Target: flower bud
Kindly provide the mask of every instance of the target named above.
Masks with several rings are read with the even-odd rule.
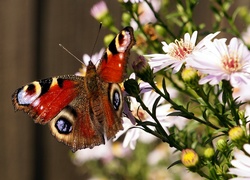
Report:
[[[184,149],[183,151],[182,149],[181,160],[184,166],[188,167],[189,168],[195,167],[198,163],[199,161],[199,157],[197,153],[192,149]]]
[[[222,152],[224,152],[227,148],[227,142],[223,139],[219,139],[217,142],[217,149]]]
[[[233,129],[230,129],[229,133],[229,137],[230,137],[232,141],[239,141],[245,137],[245,136],[244,132],[242,128],[238,126],[235,127],[231,128]]]
[[[206,148],[204,152],[204,154],[205,158],[210,159],[213,157],[215,152],[213,148],[209,147],[210,148]]]
[[[198,81],[198,75],[196,70],[190,67],[186,68],[182,71],[181,75],[183,80],[183,81],[190,85],[196,85]]]
[[[156,24],[155,27],[156,32],[161,36],[163,37],[166,36],[167,32],[165,28],[163,26]]]
[[[137,97],[139,96],[140,90],[139,86],[136,80],[132,79],[129,79],[124,82],[124,86],[125,90],[130,96]]]
[[[144,81],[147,82],[152,82],[153,80],[153,73],[148,63],[144,57],[145,56],[139,56],[138,59],[133,62],[132,66],[136,75]]]

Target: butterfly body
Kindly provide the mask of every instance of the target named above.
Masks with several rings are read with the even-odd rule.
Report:
[[[37,123],[49,125],[52,134],[56,137],[58,141],[62,142],[71,147],[72,151],[84,148],[91,148],[97,145],[104,144],[105,140],[104,135],[109,139],[115,136],[118,131],[123,129],[121,119],[123,107],[123,100],[121,88],[118,83],[123,81],[129,52],[135,42],[132,28],[128,27],[122,30],[111,43],[104,54],[97,68],[90,60],[85,77],[73,75],[66,75],[35,81],[16,90],[12,96],[12,99],[15,110],[21,110],[27,113]]]

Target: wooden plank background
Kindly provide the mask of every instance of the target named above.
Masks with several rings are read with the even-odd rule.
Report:
[[[16,180],[29,180],[33,179],[40,180],[44,179],[49,180],[62,179],[85,179],[76,170],[69,157],[69,149],[61,143],[59,143],[51,136],[48,128],[40,125],[34,124],[30,118],[25,114],[21,112],[14,113],[11,101],[11,94],[19,87],[34,80],[62,74],[74,74],[81,66],[78,62],[58,46],[59,42],[66,47],[74,54],[81,59],[83,53],[91,53],[99,26],[98,22],[91,17],[89,12],[92,5],[99,1],[69,0],[9,0],[11,1],[3,0],[0,3],[0,101],[1,105],[0,112],[1,116],[0,125],[1,130],[0,133],[1,140],[0,147],[0,175],[1,179]],[[114,0],[107,2],[115,17],[119,17],[121,9],[118,3]],[[99,41],[96,46],[95,50],[98,51],[103,47],[103,35],[110,33],[104,27],[101,32]]]
[[[48,128],[43,126],[34,124],[30,118],[22,112],[14,113],[11,101],[11,95],[15,89],[27,83],[37,79],[58,75],[67,74],[74,74],[81,65],[58,46],[59,42],[69,49],[72,53],[81,58],[84,53],[91,53],[94,41],[97,35],[97,31],[99,24],[89,15],[90,7],[98,0],[89,1],[81,0],[1,0],[0,2],[0,109],[0,135],[1,139],[0,148],[0,175],[1,179],[12,180],[29,180],[33,179],[38,180],[72,179],[76,180],[80,179],[84,179],[76,170],[69,157],[69,149],[65,146],[55,140],[50,134]],[[198,22],[206,19],[207,25],[211,27],[211,17],[203,11],[208,11],[209,6],[208,1],[202,1],[206,4],[197,9],[197,13],[203,15],[196,17]],[[116,0],[106,1],[118,25],[120,20],[121,9]],[[98,51],[103,45],[102,37],[110,31],[103,29],[100,35],[100,39],[95,49]]]

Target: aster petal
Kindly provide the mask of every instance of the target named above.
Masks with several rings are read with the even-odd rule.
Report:
[[[237,161],[244,165],[246,167],[248,167],[247,170],[250,170],[250,166],[249,161],[250,163],[250,157],[245,154],[244,152],[239,150],[239,151],[234,152],[234,156],[237,160]],[[244,147],[245,149],[245,147],[249,148],[249,144],[245,144]],[[235,162],[236,160],[231,160]],[[250,171],[249,172],[250,174]]]
[[[184,63],[183,61],[178,61],[174,63],[173,63],[171,67],[173,68],[173,72],[174,74],[180,71],[180,70]]]
[[[91,58],[88,54],[84,54],[83,57],[83,62],[85,65],[89,65],[88,64]]]
[[[241,177],[248,177],[249,179],[250,175],[250,172],[247,172],[243,170],[236,168],[229,168],[229,174],[233,174],[238,175]],[[234,177],[233,179],[235,180]]]
[[[217,32],[215,33],[212,34],[212,33],[206,36],[196,45],[195,49],[199,49],[203,47],[206,43],[206,42],[210,41],[221,32]]]
[[[228,44],[229,52],[231,50],[239,52],[240,55],[242,53],[238,51],[240,50],[240,43],[238,39],[234,37],[234,38],[231,39],[229,45]]]
[[[241,178],[245,178],[249,179],[250,177],[250,166],[249,161],[250,163],[250,156],[249,158],[250,152],[250,144],[245,144],[243,147],[248,154],[247,154],[240,150],[235,150],[234,153],[234,157],[235,159],[231,161],[231,164],[235,167],[233,168],[229,168],[229,174],[234,174],[238,176],[237,178],[233,178],[234,180],[237,179]]]
[[[205,74],[210,73],[214,74],[216,72],[221,72],[221,63],[217,56],[217,55],[207,52],[198,52],[194,53],[193,59],[188,62],[189,66],[190,66],[200,71]],[[214,72],[211,72],[212,71]]]
[[[190,40],[193,45],[195,45],[197,38],[198,32],[196,31],[194,31],[191,37],[191,40]]]
[[[162,41],[164,42],[161,42],[163,46],[162,48],[165,53],[168,53],[169,51],[169,46],[166,42]]]
[[[245,154],[239,155],[239,153],[237,157],[235,154],[235,158],[236,158],[239,160],[233,160],[232,159],[231,164],[235,167],[240,169],[243,170],[247,171],[250,170],[250,167],[245,164],[244,163],[243,161],[239,161],[240,158],[241,159],[242,157],[245,161],[246,159],[244,158],[248,158],[247,157]],[[250,171],[249,174],[250,176]]]
[[[230,78],[230,82],[233,87],[238,87],[243,83],[248,84],[246,83],[250,83],[250,74],[243,73],[245,74],[238,72],[231,74]]]
[[[209,82],[209,84],[214,85],[219,84],[219,83],[222,79],[229,80],[228,76],[220,75],[222,76],[207,75],[207,76],[199,80],[199,84],[205,84]]]
[[[184,36],[184,42],[190,42],[190,40],[191,38],[189,33],[185,33]]]
[[[133,125],[130,120],[129,118],[124,117],[122,118],[123,120],[123,130],[119,131],[118,132],[114,138],[113,137],[113,141],[116,141],[120,137],[132,127],[133,127]]]
[[[140,134],[140,129],[136,128],[132,128],[134,129],[129,130],[126,135],[123,142],[123,147],[128,147],[128,145],[131,149],[135,149],[137,139],[139,138]]]
[[[248,153],[249,156],[250,154],[250,144],[244,144],[243,146],[244,150]],[[249,161],[250,163],[250,160]]]

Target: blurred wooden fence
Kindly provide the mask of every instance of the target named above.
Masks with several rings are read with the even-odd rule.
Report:
[[[40,125],[34,124],[30,118],[25,114],[21,112],[14,113],[11,101],[11,95],[15,89],[27,83],[37,79],[58,75],[67,74],[73,74],[82,66],[57,45],[61,43],[77,56],[81,59],[83,53],[89,53],[92,51],[94,42],[98,32],[99,24],[90,15],[90,9],[92,5],[99,1],[71,0],[11,0],[0,0],[0,101],[1,105],[0,112],[1,116],[0,125],[1,130],[0,133],[1,140],[0,147],[0,179],[13,180],[40,180],[44,179],[49,180],[62,179],[84,179],[76,169],[70,160],[68,148],[62,144],[57,142],[50,134],[48,128]],[[119,17],[120,7],[116,1],[112,0],[107,2],[115,17]],[[103,35],[109,32],[104,27],[101,31],[100,38],[95,50],[98,52],[103,45]]]

